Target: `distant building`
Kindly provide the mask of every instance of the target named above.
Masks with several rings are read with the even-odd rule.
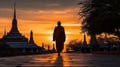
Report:
[[[84,36],[83,47],[86,47],[87,46],[86,35],[84,33]]]
[[[55,48],[55,44],[53,42],[53,47],[51,51],[51,52],[55,53],[53,52],[57,52]]]
[[[11,47],[12,48],[18,49],[22,51],[23,52],[37,52],[37,53],[42,51],[45,50],[45,49],[39,46],[37,46],[37,43],[36,45],[33,39],[33,33],[31,30],[30,35],[30,39],[28,42],[28,38],[27,38],[20,33],[18,29],[17,24],[16,12],[15,3],[14,5],[14,14],[12,22],[12,27],[10,31],[10,33],[9,31],[6,35],[6,30],[4,31],[4,35],[3,36],[0,40],[0,43],[5,43]]]
[[[50,51],[50,46],[48,44],[48,51]]]
[[[81,49],[82,52],[84,53],[88,52],[87,53],[91,52],[91,48],[89,44],[88,46],[86,39],[86,35],[84,33],[84,38],[83,45]]]

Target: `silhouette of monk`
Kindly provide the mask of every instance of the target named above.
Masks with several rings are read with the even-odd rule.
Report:
[[[53,35],[53,41],[57,42],[56,43],[56,47],[58,54],[59,56],[62,51],[64,47],[64,43],[66,38],[65,33],[64,27],[62,25],[61,27],[61,22],[59,20],[57,24],[59,26],[55,27]]]

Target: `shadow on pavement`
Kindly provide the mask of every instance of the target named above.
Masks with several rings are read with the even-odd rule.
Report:
[[[54,63],[53,67],[64,67],[63,60],[62,56],[57,56],[57,57]]]

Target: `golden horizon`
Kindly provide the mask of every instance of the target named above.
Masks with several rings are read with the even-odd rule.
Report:
[[[44,9],[16,9],[16,13],[18,25],[18,30],[19,28],[20,33],[29,39],[30,37],[30,33],[31,29],[33,31],[34,39],[35,43],[39,45],[40,47],[42,43],[45,43],[47,45],[51,45],[51,47],[53,43],[52,39],[54,28],[57,24],[57,21],[61,21],[62,22],[62,26],[66,27],[65,28],[66,35],[67,39],[65,43],[66,44],[71,40],[75,39],[82,40],[83,40],[83,34],[80,34],[81,29],[81,25],[82,19],[80,21],[79,18],[80,18],[77,12],[79,12],[79,7],[76,3],[78,2],[76,0],[74,4],[74,6],[70,8],[66,7],[66,8],[57,9],[57,8],[53,10],[51,9],[46,9],[48,8]],[[13,14],[13,9],[9,8],[1,8],[0,11],[1,11],[0,14],[2,15],[0,19],[0,25],[1,23],[0,28],[1,26],[0,33],[0,37],[1,39],[4,33],[4,29],[6,28],[6,32],[9,32],[11,28],[12,24]],[[89,39],[89,37],[87,37],[87,42]]]

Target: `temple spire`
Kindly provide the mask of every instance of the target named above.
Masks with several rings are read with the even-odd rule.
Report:
[[[84,38],[83,45],[87,45],[86,36],[84,32]]]
[[[4,30],[4,36],[6,36],[6,27]]]
[[[16,3],[14,3],[14,19],[16,19]]]
[[[29,43],[31,44],[35,44],[33,38],[33,32],[31,30],[30,35],[30,39]]]
[[[19,33],[20,35],[17,25],[16,12],[16,4],[14,2],[14,13],[12,23],[12,27],[10,33]]]
[[[42,43],[42,48],[44,48],[44,43]]]

